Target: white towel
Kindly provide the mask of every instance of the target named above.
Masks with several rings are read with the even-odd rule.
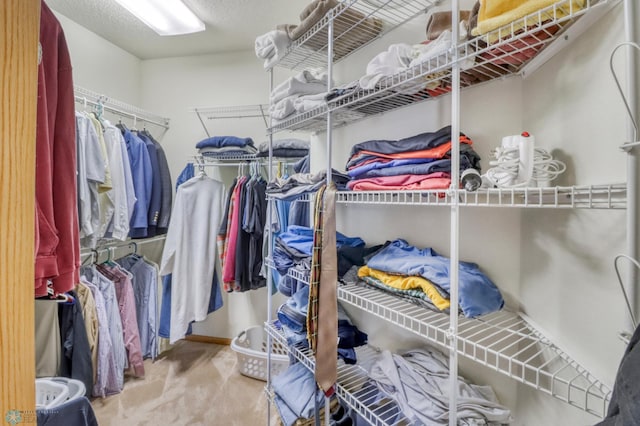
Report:
[[[269,111],[271,117],[277,120],[281,120],[296,112],[294,105],[294,101],[299,97],[296,95],[284,98],[276,103],[270,105]]]
[[[274,30],[257,37],[255,41],[255,52],[257,57],[265,60],[264,67],[267,68],[273,63],[282,57],[284,54],[291,41],[286,32],[278,30]]]
[[[295,95],[305,95],[322,93],[327,91],[327,80],[328,78],[326,72],[313,70],[305,70],[295,76],[288,79],[279,85],[272,91],[270,100],[271,104],[275,104],[287,97]]]
[[[326,92],[314,95],[307,95],[298,97],[294,101],[294,108],[296,113],[300,113],[304,112],[309,111],[318,107],[326,104]]]
[[[366,70],[366,75],[360,78],[359,83],[362,88],[367,90],[375,88],[377,83],[384,77],[393,75],[406,69],[411,61],[410,57],[413,46],[403,43],[389,45],[387,51],[377,54],[368,64]]]

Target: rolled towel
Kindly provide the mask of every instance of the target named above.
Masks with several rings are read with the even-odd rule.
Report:
[[[273,63],[282,57],[284,54],[291,41],[289,37],[285,31],[274,30],[257,37],[255,41],[255,52],[257,57],[265,60],[264,67],[267,68]]]

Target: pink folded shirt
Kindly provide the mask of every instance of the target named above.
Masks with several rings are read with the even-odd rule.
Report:
[[[450,174],[445,172],[438,172],[425,175],[403,175],[389,176],[361,179],[349,181],[347,184],[348,189],[356,191],[377,190],[425,190],[448,189],[451,183]]]

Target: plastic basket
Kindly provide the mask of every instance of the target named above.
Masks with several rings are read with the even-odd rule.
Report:
[[[36,409],[47,409],[55,407],[65,402],[69,393],[69,389],[67,385],[62,383],[56,382],[50,379],[36,379]]]
[[[265,381],[267,377],[267,335],[262,326],[253,326],[243,331],[231,341],[231,349],[236,352],[239,370],[243,375]],[[273,342],[272,346],[271,365],[271,371],[274,376],[285,370],[289,364],[289,360],[287,355],[287,349],[277,342]]]
[[[68,389],[67,401],[70,401],[74,399],[79,398],[84,396],[86,392],[86,387],[82,381],[74,379],[63,377],[54,377],[50,379],[53,380],[52,381],[66,385]]]

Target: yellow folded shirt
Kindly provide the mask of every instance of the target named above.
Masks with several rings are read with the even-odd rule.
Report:
[[[358,277],[371,277],[377,279],[386,285],[401,290],[420,289],[424,292],[438,309],[442,310],[450,308],[450,301],[442,296],[431,282],[423,277],[415,276],[392,275],[382,271],[373,269],[363,265],[358,271]]]
[[[481,4],[478,16],[478,22],[477,27],[472,30],[472,35],[477,36],[482,35],[509,24],[517,20],[554,4],[557,0],[480,0]],[[554,17],[553,8],[549,11],[542,13],[540,20],[543,21],[554,19],[559,19],[569,15],[570,11],[575,12],[584,8],[585,0],[571,0],[562,2],[562,7],[558,7]],[[514,25],[512,30],[511,26],[488,36],[488,42],[493,43],[500,38],[506,37],[515,32],[524,28],[524,22],[522,21]],[[539,22],[537,16],[530,24]]]

